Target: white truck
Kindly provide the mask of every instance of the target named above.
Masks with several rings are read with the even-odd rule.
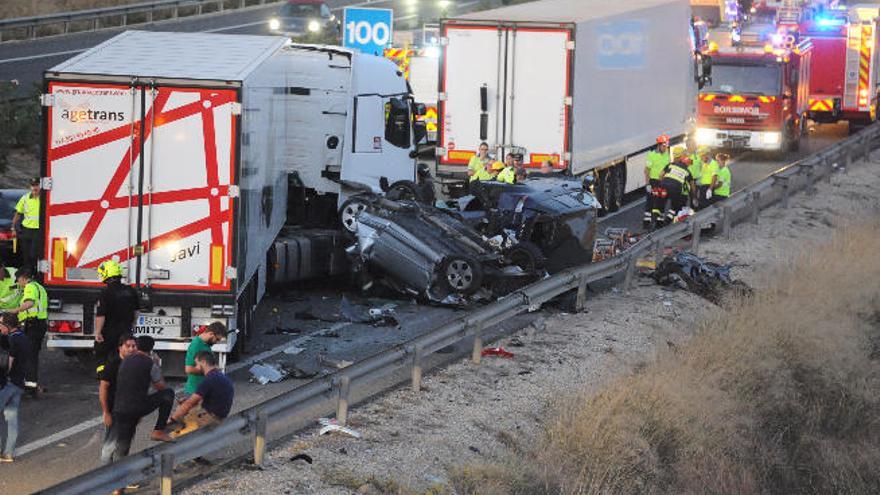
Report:
[[[335,47],[296,45],[281,37],[127,31],[45,72],[44,87],[45,148],[42,175],[44,194],[44,248],[40,267],[49,295],[49,347],[85,355],[93,346],[95,301],[102,286],[95,269],[105,259],[115,259],[125,267],[125,281],[137,289],[142,303],[134,332],[153,335],[167,370],[181,372],[184,352],[191,338],[213,321],[222,321],[234,332],[214,349],[222,355],[241,350],[252,328],[254,310],[270,284],[335,273],[345,268],[344,261],[335,258],[337,210],[352,185],[378,192],[388,184],[415,179],[414,143],[424,135],[424,128],[412,124],[414,106],[405,81],[391,61]]]
[[[442,21],[439,102],[438,175],[462,176],[468,162],[483,140],[500,156],[508,152],[522,153],[527,166],[536,167],[548,159],[559,169],[578,175],[592,172],[597,175],[596,194],[607,211],[619,209],[625,193],[644,187],[644,156],[661,132],[680,138],[692,128],[696,104],[698,63],[689,39],[690,7],[687,0],[648,0],[611,2],[606,0],[544,0],[470,14]]]

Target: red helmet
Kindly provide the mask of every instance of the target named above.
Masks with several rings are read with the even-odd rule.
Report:
[[[670,137],[668,135],[664,134],[657,137],[656,142],[658,144],[662,144],[669,145],[670,141]]]

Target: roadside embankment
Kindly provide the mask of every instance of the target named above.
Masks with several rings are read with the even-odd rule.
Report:
[[[880,177],[874,164],[859,163],[818,186],[817,194],[794,196],[789,209],[774,208],[762,213],[759,224],[737,226],[731,239],[715,238],[703,244],[701,254],[715,261],[735,263],[734,276],[756,287],[754,298],[722,309],[690,293],[666,291],[643,279],[632,292],[595,294],[582,314],[548,313],[545,322],[499,343],[516,354],[512,359],[484,358],[482,364],[458,363],[425,377],[423,393],[400,388],[351,411],[350,422],[364,437],[317,436],[316,428],[303,431],[272,450],[261,472],[234,465],[185,493],[640,493],[877,493],[878,481],[880,400],[876,393],[880,384],[880,256],[880,222]],[[313,464],[291,459],[300,452],[310,455]]]

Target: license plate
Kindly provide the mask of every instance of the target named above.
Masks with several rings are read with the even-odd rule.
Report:
[[[175,317],[145,316],[138,316],[134,331],[135,334],[144,334],[155,335],[172,336],[179,332],[180,322],[179,318]]]

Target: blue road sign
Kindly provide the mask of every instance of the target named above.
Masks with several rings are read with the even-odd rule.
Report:
[[[388,9],[354,8],[344,8],[344,15],[343,46],[361,51],[368,54],[382,56],[385,48],[393,42],[393,11]]]

